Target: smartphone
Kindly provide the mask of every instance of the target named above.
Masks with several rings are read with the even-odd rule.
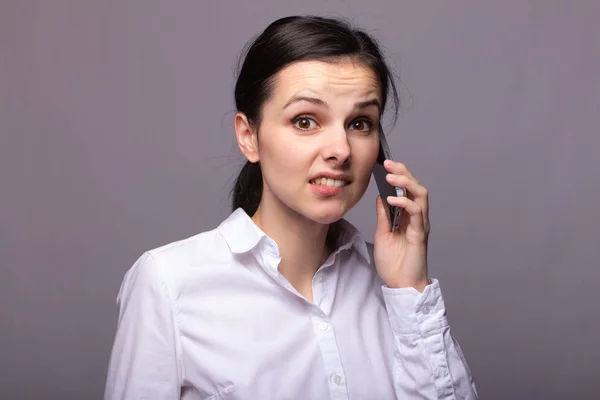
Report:
[[[402,208],[389,205],[386,199],[389,196],[406,196],[406,190],[403,188],[399,188],[387,183],[386,176],[389,172],[384,168],[383,164],[386,159],[391,159],[391,155],[388,144],[381,125],[379,126],[379,151],[377,159],[373,169],[373,173],[381,198],[386,209],[386,213],[390,222],[391,230],[396,231],[399,225]]]

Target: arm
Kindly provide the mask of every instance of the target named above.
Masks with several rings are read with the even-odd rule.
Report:
[[[155,260],[150,253],[145,253],[126,274],[121,287],[117,301],[119,308],[119,319],[108,371],[104,400],[149,398],[156,399],[180,399],[181,366],[179,362],[181,350],[172,304],[167,285]]]
[[[452,399],[478,399],[477,392],[469,368],[458,344],[451,335],[442,294],[437,279],[433,283],[425,287],[423,293],[413,288],[402,288],[394,289],[384,286],[382,290],[395,341],[397,351],[393,361],[394,368],[393,375],[397,398]]]

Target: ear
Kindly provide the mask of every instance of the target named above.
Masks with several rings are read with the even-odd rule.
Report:
[[[246,115],[241,112],[237,112],[234,121],[234,127],[238,145],[241,151],[251,163],[255,163],[259,161],[258,142],[257,133],[253,123],[249,121]]]

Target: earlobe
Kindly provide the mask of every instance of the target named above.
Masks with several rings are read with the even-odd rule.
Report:
[[[237,112],[235,116],[234,127],[238,145],[241,151],[251,163],[255,163],[259,161],[257,133],[253,123],[249,120],[245,114],[241,112]]]

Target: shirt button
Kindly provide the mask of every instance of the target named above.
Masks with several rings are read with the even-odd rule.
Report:
[[[323,282],[324,279],[323,276],[320,276],[318,280],[321,282]]]
[[[318,326],[322,331],[327,331],[329,327],[329,324],[325,322],[320,322]]]
[[[340,385],[343,383],[343,377],[341,375],[337,374],[336,374],[332,376],[332,382],[337,385],[339,386]]]
[[[431,311],[431,307],[427,305],[423,305],[421,308],[421,313],[427,315]]]
[[[399,351],[397,350],[395,351],[394,352],[394,357],[399,359],[400,357],[401,359],[401,355]]]

